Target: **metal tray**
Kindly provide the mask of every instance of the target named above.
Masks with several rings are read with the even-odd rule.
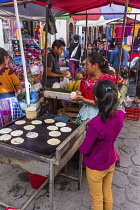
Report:
[[[50,157],[54,156],[56,149],[60,144],[56,145],[57,146],[51,145],[50,146],[47,142],[47,140],[51,138],[55,138],[55,137],[48,136],[50,131],[47,128],[47,126],[51,125],[55,125],[56,122],[63,122],[65,121],[61,121],[55,120],[55,122],[53,123],[46,123],[45,124],[44,119],[48,119],[50,117],[43,118],[45,117],[37,117],[36,120],[41,120],[42,122],[43,123],[39,125],[35,125],[35,129],[28,131],[23,128],[26,125],[31,125],[31,121],[33,120],[29,120],[25,117],[23,117],[17,120],[22,120],[22,119],[26,120],[26,123],[22,125],[16,125],[15,122],[13,122],[9,124],[4,127],[5,128],[7,127],[12,129],[12,131],[17,130],[22,130],[23,132],[23,133],[20,137],[24,139],[24,141],[23,143],[19,145],[15,145],[11,144],[11,139],[16,137],[12,137],[9,141],[3,142],[5,141],[1,141],[2,144],[8,144],[12,146],[12,147],[16,147],[20,149],[25,150],[31,151],[38,154],[43,155],[44,155],[50,158]],[[62,136],[56,137],[57,138],[62,142],[76,129],[79,125],[72,123],[64,122],[66,123],[66,126],[71,128],[73,130],[70,132],[61,132],[59,128],[58,129],[61,133],[61,135]],[[26,137],[26,134],[30,132],[37,132],[39,137],[31,139]],[[2,135],[1,133],[0,136]]]

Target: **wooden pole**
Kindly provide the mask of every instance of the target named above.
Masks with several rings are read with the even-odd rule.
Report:
[[[46,30],[45,37],[45,61],[44,66],[43,81],[43,88],[47,86],[47,52],[48,54],[47,50],[47,46],[48,32],[48,23],[49,9],[49,4],[50,0],[46,0],[46,27],[45,32]]]
[[[85,36],[85,43],[84,50],[85,48],[84,52],[84,56],[86,59],[87,55],[87,37],[88,33],[87,32],[88,18],[87,9],[86,12],[86,23]]]
[[[135,30],[136,20],[137,14],[135,14],[134,24],[133,31],[132,42],[130,54],[130,59],[128,71],[128,79],[130,76],[130,68],[132,57],[132,53],[134,42],[134,37],[135,39],[134,34]]]
[[[123,47],[121,46],[123,46],[123,42],[125,29],[126,21],[127,9],[129,0],[126,0],[125,3],[125,8],[124,12],[123,25],[121,39],[121,45],[119,53],[119,57],[118,68],[116,78],[116,85],[118,85],[118,79],[120,71],[121,60]]]

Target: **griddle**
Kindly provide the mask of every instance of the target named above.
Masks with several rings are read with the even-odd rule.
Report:
[[[25,124],[21,125],[17,125],[16,126],[15,121],[11,123],[2,128],[11,128],[12,130],[9,134],[13,131],[16,130],[22,130],[23,132],[24,133],[20,136],[16,136],[19,137],[20,137],[24,139],[24,141],[22,144],[16,145],[11,144],[11,140],[17,137],[13,137],[9,140],[4,142],[5,141],[1,141],[2,144],[8,144],[12,146],[13,147],[17,147],[22,150],[26,150],[31,151],[34,153],[36,153],[50,158],[55,155],[56,148],[75,130],[79,125],[72,123],[64,122],[66,123],[66,126],[71,128],[72,130],[71,132],[61,132],[60,129],[59,127],[57,131],[60,131],[61,133],[62,134],[58,137],[55,137],[58,138],[61,142],[61,143],[57,145],[49,145],[46,141],[52,138],[55,138],[50,136],[49,135],[50,130],[47,129],[47,127],[51,125],[51,126],[58,122],[63,122],[65,121],[61,121],[55,120],[55,122],[53,123],[45,123],[44,121],[45,119],[49,119],[49,117],[43,118],[45,117],[38,117],[34,120],[41,120],[43,124],[35,125],[35,129],[28,131],[30,130],[25,130],[23,127],[27,125],[31,125],[31,121],[33,120],[29,120],[24,116],[17,120],[25,120],[26,122]],[[34,138],[28,138],[27,139],[26,134],[30,132],[36,132],[38,133],[38,137]],[[54,117],[50,118],[53,119],[53,118]],[[1,133],[0,136],[2,135]]]

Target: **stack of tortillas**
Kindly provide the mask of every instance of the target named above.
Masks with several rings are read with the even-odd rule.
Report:
[[[26,118],[30,120],[35,119],[37,116],[36,108],[34,107],[30,107],[26,108]]]

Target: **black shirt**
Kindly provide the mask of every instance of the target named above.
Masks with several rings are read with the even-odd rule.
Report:
[[[51,69],[52,73],[59,74],[60,74],[59,58],[53,51],[52,49],[48,54],[47,59],[47,67],[53,68]],[[49,87],[52,87],[55,82],[60,82],[60,77],[51,77],[47,76],[47,85],[45,86]]]
[[[81,45],[79,44],[78,48],[74,57],[73,58],[77,60],[80,60],[81,54]],[[70,43],[69,52],[69,56],[71,59],[71,55],[75,48],[77,47],[78,43]]]

